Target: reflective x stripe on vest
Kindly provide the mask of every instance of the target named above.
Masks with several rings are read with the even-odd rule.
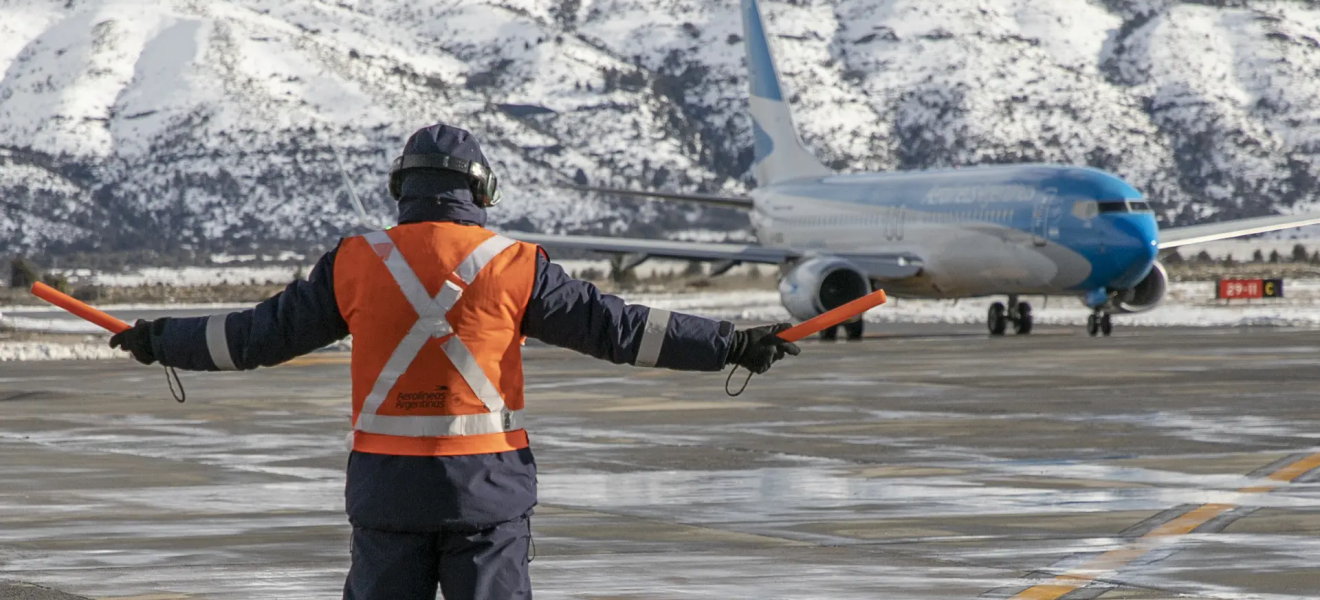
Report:
[[[355,425],[357,431],[388,435],[418,437],[457,436],[489,434],[522,429],[522,410],[509,411],[496,387],[492,384],[462,340],[454,333],[446,317],[464,291],[451,279],[445,282],[436,296],[431,297],[387,234],[377,231],[363,236],[382,261],[419,317],[389,357],[365,400]],[[445,339],[441,349],[489,412],[484,414],[429,416],[400,416],[375,414],[399,378],[409,367],[427,340],[432,338]],[[455,269],[454,276],[468,286],[491,260],[515,242],[497,234],[481,243]]]

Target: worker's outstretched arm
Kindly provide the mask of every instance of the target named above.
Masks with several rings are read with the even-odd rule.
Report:
[[[141,362],[160,361],[163,365],[192,370],[243,370],[275,365],[325,346],[348,335],[348,330],[336,304],[332,278],[335,251],[330,251],[318,261],[307,280],[294,281],[281,292],[248,310],[204,317],[184,318],[164,318],[149,322],[141,320],[131,329],[112,338],[111,345],[130,351]]]
[[[538,255],[535,281],[522,325],[523,333],[529,337],[616,363],[684,370],[717,371],[725,366],[734,330],[731,323],[625,303],[620,297],[601,293],[592,283],[570,278],[561,267]]]
[[[558,266],[540,255],[537,265],[534,285],[522,325],[524,334],[550,344],[574,350],[615,363],[683,370],[716,371],[731,363],[748,364],[762,372],[787,352],[795,355],[797,348],[789,344],[781,349],[764,335],[771,327],[737,331],[732,323],[625,303],[621,298],[602,293],[591,283],[571,278]]]

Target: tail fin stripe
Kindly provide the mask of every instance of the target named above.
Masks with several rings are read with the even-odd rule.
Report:
[[[774,101],[783,101],[782,93],[772,56],[763,27],[757,4],[753,1],[743,3],[748,65],[751,82],[751,93],[758,97]]]
[[[788,104],[784,101],[773,53],[765,33],[762,17],[756,0],[741,0],[750,87],[749,110],[752,121],[754,148],[753,175],[760,186],[768,186],[782,181],[827,175],[832,173],[801,142],[795,129]]]

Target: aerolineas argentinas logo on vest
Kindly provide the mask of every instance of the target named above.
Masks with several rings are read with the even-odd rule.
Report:
[[[448,386],[437,386],[434,391],[399,392],[396,396],[395,408],[407,411],[417,409],[442,409],[446,407],[448,394]]]

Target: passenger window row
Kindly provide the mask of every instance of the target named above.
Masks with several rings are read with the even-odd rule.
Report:
[[[1009,209],[1000,210],[978,210],[941,213],[903,212],[901,219],[908,223],[948,223],[974,221],[996,222],[1006,222],[1012,218],[1013,210]],[[866,224],[881,224],[894,221],[895,217],[891,213],[887,215],[878,214],[862,215],[856,214],[777,219],[782,222],[805,226],[810,225],[818,226],[851,224],[855,225]]]

